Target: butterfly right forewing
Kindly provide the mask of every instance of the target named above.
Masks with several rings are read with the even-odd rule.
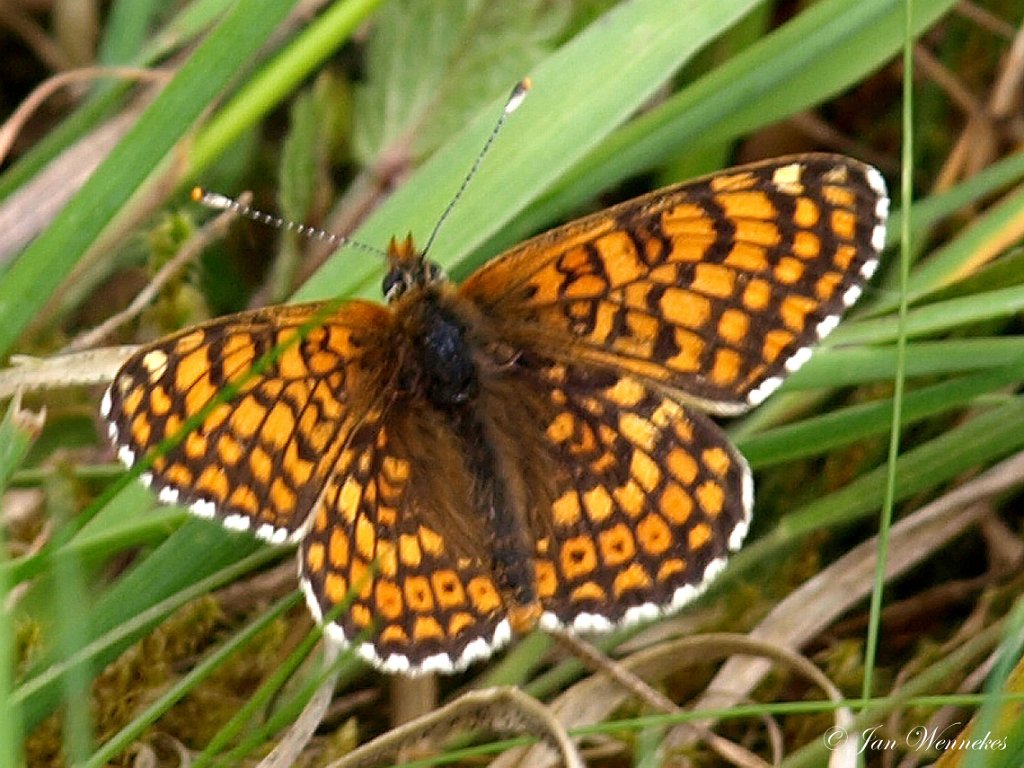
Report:
[[[487,264],[465,282],[461,292],[481,309],[509,344],[636,375],[675,392],[678,398],[720,414],[738,413],[760,402],[809,357],[811,347],[833,329],[875,270],[884,239],[888,201],[883,180],[875,169],[836,155],[802,155],[742,167],[646,195],[540,235]]]

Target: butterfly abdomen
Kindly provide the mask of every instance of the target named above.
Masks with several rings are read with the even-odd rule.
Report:
[[[517,610],[523,617],[516,628],[525,631],[540,613],[536,590],[531,548],[526,539],[521,495],[513,492],[507,472],[514,471],[508,459],[502,460],[499,441],[495,439],[480,399],[481,383],[477,361],[480,354],[470,329],[472,320],[463,316],[448,296],[428,291],[415,305],[415,312],[408,325],[413,351],[411,362],[414,370],[406,372],[406,379],[413,382],[412,397],[424,400],[423,405],[443,414],[460,447],[465,467],[474,482],[471,498],[464,501],[481,521],[488,539],[486,548],[491,555],[492,577],[508,608]]]

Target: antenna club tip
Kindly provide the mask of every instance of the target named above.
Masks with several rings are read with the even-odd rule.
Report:
[[[509,114],[518,109],[524,100],[528,92],[532,87],[532,81],[528,76],[517,83],[509,97],[504,110],[505,114]]]
[[[194,186],[190,191],[190,199],[194,202],[198,203],[202,201],[206,194],[206,190],[200,186]]]

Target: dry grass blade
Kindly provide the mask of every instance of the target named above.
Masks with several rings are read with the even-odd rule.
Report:
[[[504,686],[468,692],[432,713],[395,728],[362,746],[331,764],[328,768],[360,768],[386,764],[386,758],[406,746],[418,743],[426,737],[443,736],[454,731],[485,729],[502,733],[524,732],[541,736],[548,746],[539,752],[545,757],[545,764],[560,764],[570,768],[584,768],[585,764],[563,726],[547,707],[515,687]],[[555,757],[552,746],[559,756]]]
[[[874,537],[857,547],[788,596],[750,633],[752,638],[790,648],[799,648],[870,592],[878,545]],[[887,581],[905,572],[989,513],[989,507],[979,502],[1022,484],[1024,480],[1024,454],[1017,454],[963,485],[906,517],[893,527],[890,535]],[[708,690],[695,706],[700,709],[724,709],[744,700],[764,677],[770,665],[762,659],[739,657],[726,663],[708,686]],[[693,742],[692,736],[681,730],[673,737],[680,743]]]

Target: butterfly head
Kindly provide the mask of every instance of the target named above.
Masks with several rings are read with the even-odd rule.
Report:
[[[423,253],[415,248],[411,234],[403,240],[391,239],[388,249],[388,270],[382,281],[382,291],[388,303],[393,302],[414,288],[424,288],[448,281],[447,276],[440,266],[424,257]]]

